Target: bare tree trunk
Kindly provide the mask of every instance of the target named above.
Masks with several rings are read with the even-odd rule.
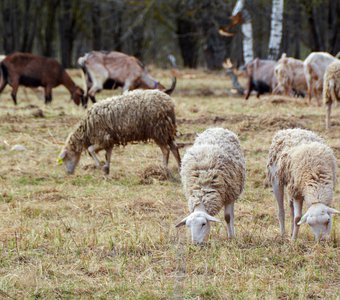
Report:
[[[33,45],[36,33],[36,31],[38,20],[39,8],[40,10],[42,5],[40,0],[37,0],[33,2],[29,0],[25,0],[24,5],[24,10],[22,16],[23,16],[23,20],[21,36],[20,35],[21,43],[20,50],[24,52],[32,52]]]
[[[3,32],[2,36],[3,40],[3,47],[6,54],[10,53],[18,49],[19,43],[19,34],[12,34],[17,31],[18,19],[19,9],[17,0],[0,0],[2,10],[3,26]]]
[[[56,20],[55,15],[56,17],[55,11],[58,9],[60,2],[59,0],[50,0],[46,1],[47,4],[46,23],[42,25],[44,26],[43,41],[42,54],[45,56],[53,56],[53,44],[55,37],[56,27],[56,23],[55,25]]]
[[[233,10],[232,15],[234,17],[239,14],[242,14],[242,18],[243,24],[242,22],[243,43],[243,50],[244,64],[248,63],[253,60],[253,35],[252,30],[251,17],[247,10],[245,9],[244,4],[245,0],[238,0]]]
[[[329,51],[334,55],[336,55],[340,50],[340,29],[339,31],[340,25],[340,0],[330,0],[329,9],[329,28],[330,32],[329,47]]]
[[[301,7],[300,2],[294,1],[294,7],[293,5],[294,10],[293,17],[294,37],[293,35],[294,45],[294,56],[292,57],[299,59],[300,57],[300,38],[301,38],[300,34],[301,28]]]
[[[101,42],[102,38],[101,37],[101,25],[99,21],[101,17],[101,12],[100,3],[95,1],[95,2],[92,3],[91,17],[92,23],[92,46],[93,50],[101,50],[102,47]]]
[[[60,11],[61,11],[59,19],[59,28],[60,42],[61,60],[63,67],[70,67],[72,64],[72,55],[75,36],[74,32],[76,31],[75,24],[75,18],[72,11],[72,2],[68,0],[61,0],[61,6]]]
[[[283,0],[273,0],[272,3],[271,27],[271,32],[269,42],[269,51],[268,58],[273,60],[277,59],[279,55],[282,36],[282,32],[283,10]]]
[[[177,18],[177,33],[180,50],[182,56],[183,62],[183,66],[191,68],[196,68],[198,61],[198,51],[197,24],[192,20]]]

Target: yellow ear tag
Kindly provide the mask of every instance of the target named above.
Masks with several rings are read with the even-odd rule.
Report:
[[[63,163],[63,159],[59,157],[58,157],[57,161],[58,165],[62,165]]]

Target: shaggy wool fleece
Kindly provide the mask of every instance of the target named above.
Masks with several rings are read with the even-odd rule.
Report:
[[[332,149],[325,144],[324,140],[311,131],[300,129],[279,130],[274,137],[269,151],[268,170],[275,166],[277,175],[281,183],[287,186],[288,194],[293,198],[303,198],[309,205],[316,202],[321,202],[329,206],[332,201],[333,191],[336,181],[336,160]],[[272,182],[274,173],[268,172],[269,178]]]
[[[222,128],[212,128],[205,131],[197,137],[193,146],[186,153],[183,158],[181,172],[181,177],[185,195],[188,200],[189,212],[193,212],[196,207],[203,206],[207,213],[211,215],[216,215],[225,204],[234,202],[240,195],[244,188],[246,171],[245,168],[245,162],[238,138],[233,132]]]
[[[167,145],[170,141],[174,141],[176,133],[176,124],[174,107],[174,103],[170,97],[166,94],[157,90],[135,90],[120,96],[110,98],[97,103],[88,111],[87,115],[77,126],[74,132],[68,138],[66,144],[66,148],[76,152],[80,152],[91,145],[99,145],[103,149],[109,148],[115,145],[125,145],[129,142],[136,141],[147,141],[151,139],[155,141],[158,145]]]
[[[335,103],[340,100],[340,62],[338,61],[330,64],[327,68],[324,76],[323,95],[323,100],[324,104]]]

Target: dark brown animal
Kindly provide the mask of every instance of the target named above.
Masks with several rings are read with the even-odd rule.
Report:
[[[124,91],[139,89],[158,89],[170,95],[175,88],[177,78],[173,77],[172,86],[168,89],[148,74],[143,64],[136,58],[123,53],[114,51],[110,52],[100,51],[91,51],[78,59],[78,63],[81,67],[85,76],[86,93],[85,94],[85,100],[86,104],[89,96],[93,103],[96,102],[95,97],[95,93],[103,89],[115,89],[119,87],[122,87]]]
[[[82,89],[76,85],[57,60],[50,58],[35,55],[28,53],[23,53],[17,52],[7,56],[0,64],[1,69],[0,94],[8,83],[12,88],[11,95],[15,105],[17,104],[17,96],[18,87],[21,85],[28,87],[37,87],[41,86],[44,87],[45,97],[45,104],[52,102],[52,89],[60,85],[64,85],[68,89],[75,104],[79,105],[80,103],[84,103],[83,96],[84,93]]]
[[[276,61],[268,60],[263,60],[256,58],[245,66],[248,79],[248,87],[245,98],[246,100],[249,98],[250,94],[253,90],[257,91],[257,96],[258,98],[261,94],[270,92],[277,86],[277,81],[275,75],[275,67],[278,63]]]

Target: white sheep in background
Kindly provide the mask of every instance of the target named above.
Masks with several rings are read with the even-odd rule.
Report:
[[[190,214],[175,226],[187,225],[191,230],[192,241],[195,243],[202,243],[207,238],[210,231],[210,222],[220,222],[214,217],[224,206],[224,215],[227,226],[228,238],[234,237],[234,203],[240,195],[244,188],[246,171],[245,166],[245,162],[238,138],[233,132],[222,128],[212,128],[205,131],[197,137],[193,146],[184,154],[181,171],[181,176],[184,192],[188,202]]]
[[[335,103],[340,102],[340,61],[338,61],[330,64],[327,68],[324,76],[323,93],[323,101],[326,106],[326,129],[330,129],[330,120],[332,104]]]
[[[308,223],[311,227],[316,239],[327,238],[330,234],[332,222],[331,218],[331,214],[338,214],[340,212],[330,207],[333,197],[333,192],[336,182],[336,159],[331,148],[326,145],[323,139],[311,131],[300,129],[279,130],[274,137],[269,152],[269,157],[267,166],[269,179],[272,185],[274,194],[278,205],[278,214],[281,233],[283,236],[285,232],[284,207],[284,187],[286,187],[288,193],[292,218],[292,239],[296,239],[298,234],[299,226],[304,223]],[[302,209],[304,200],[308,208],[305,214],[302,217]]]
[[[305,75],[304,70],[304,65],[303,61],[290,57],[286,57],[286,54],[282,54],[282,56],[278,62],[275,68],[275,75],[279,84],[276,87],[273,91],[274,94],[284,93],[282,94],[286,95],[299,95],[303,94],[307,91],[307,87]]]
[[[309,103],[311,103],[312,93],[313,93],[317,100],[319,107],[321,104],[320,100],[322,92],[324,74],[328,65],[334,62],[338,59],[328,53],[324,52],[313,52],[304,60],[304,70],[307,86],[307,92],[309,100]]]
[[[114,146],[123,145],[133,141],[147,141],[151,139],[161,148],[163,155],[163,163],[167,168],[170,149],[180,167],[180,157],[177,146],[175,142],[176,126],[174,103],[168,95],[158,90],[136,90],[123,95],[109,98],[93,105],[88,112],[86,117],[78,124],[76,129],[67,139],[66,144],[59,157],[60,161],[64,163],[66,170],[69,174],[73,173],[83,151],[87,149],[95,161],[97,168],[101,165],[95,154],[101,150],[106,150],[106,161],[103,167],[104,172],[108,175],[112,150]]]

